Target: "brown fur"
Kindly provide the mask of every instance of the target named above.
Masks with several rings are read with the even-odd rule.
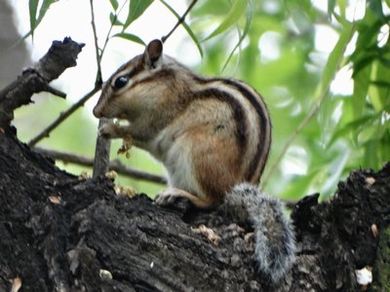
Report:
[[[160,46],[154,41],[146,49],[144,54],[136,57],[117,70],[104,86],[101,97],[93,112],[97,117],[123,118],[129,121],[130,125],[119,130],[114,126],[106,127],[102,132],[113,137],[120,135],[132,137],[136,145],[150,152],[164,163],[172,177],[171,196],[186,197],[199,207],[206,207],[218,203],[234,185],[246,181],[254,183],[259,179],[268,155],[270,140],[270,124],[264,103],[254,90],[250,90],[240,82],[221,78],[208,79],[199,77],[172,59],[162,60]],[[128,83],[115,89],[115,80],[123,76],[129,79]],[[261,135],[254,140],[250,135]],[[249,141],[256,141],[257,145],[251,145]],[[166,191],[163,195],[169,199],[169,195]]]

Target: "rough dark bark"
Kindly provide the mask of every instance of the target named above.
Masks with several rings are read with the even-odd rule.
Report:
[[[251,230],[249,226],[237,226],[218,209],[206,212],[189,208],[165,209],[157,206],[143,194],[130,199],[116,195],[111,181],[107,179],[79,179],[56,168],[51,160],[31,150],[15,138],[9,128],[0,137],[0,291],[10,291],[10,281],[18,276],[22,279],[22,291],[72,291],[76,290],[99,291],[319,291],[355,291],[359,288],[355,278],[355,270],[367,266],[374,267],[374,274],[383,274],[376,270],[378,255],[389,246],[389,241],[382,243],[383,249],[378,248],[378,241],[390,223],[390,164],[378,173],[368,170],[354,171],[347,180],[339,184],[338,192],[332,201],[318,204],[316,194],[302,199],[292,212],[299,246],[297,261],[288,277],[277,287],[270,287],[256,270],[253,258],[253,243],[245,237]],[[221,238],[217,246],[195,230],[202,223],[215,231]],[[386,280],[378,277],[373,280],[379,291],[383,291]],[[381,257],[381,269],[389,269],[388,254]],[[376,237],[371,229],[375,223],[380,234]],[[104,275],[104,270],[109,271],[113,278]]]
[[[95,155],[93,166],[93,178],[96,178],[103,175],[109,171],[110,163],[110,155],[111,141],[106,137],[99,135],[98,136],[96,140]],[[100,129],[103,125],[110,122],[110,119],[102,118],[99,121],[98,129],[99,128]]]
[[[373,267],[374,281],[370,289],[377,291],[385,291],[389,288],[390,266],[389,250],[390,242],[390,163],[380,171],[360,170],[352,173],[346,181],[339,184],[337,194],[330,202],[318,203],[318,195],[309,196],[298,202],[292,211],[298,245],[297,260],[291,271],[283,281],[273,288],[257,270],[253,255],[254,244],[251,235],[251,227],[244,223],[238,224],[220,208],[210,211],[202,211],[191,208],[186,202],[179,202],[176,209],[166,209],[156,206],[145,194],[130,198],[116,195],[111,181],[103,177],[92,179],[81,179],[56,168],[52,160],[34,151],[16,139],[15,130],[5,124],[0,129],[0,291],[9,291],[21,281],[21,291],[355,291],[361,288],[356,281],[355,270],[365,267]],[[29,100],[27,95],[14,95],[17,101],[0,98],[0,106],[12,102],[11,111]],[[204,235],[199,229],[202,224],[221,238],[217,243]],[[16,91],[23,93],[28,83],[13,84]],[[0,117],[10,117],[8,111],[0,112]]]

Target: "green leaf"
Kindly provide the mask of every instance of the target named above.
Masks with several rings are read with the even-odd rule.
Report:
[[[346,125],[336,131],[332,136],[332,137],[327,145],[327,148],[331,147],[334,142],[339,138],[342,137],[346,137],[349,133],[356,132],[360,132],[361,129],[366,127],[366,125],[372,125],[379,117],[379,115],[375,114],[373,115],[366,115],[346,124]]]
[[[382,111],[385,107],[389,99],[390,95],[390,87],[376,86],[370,86],[369,90],[369,94],[371,102],[375,110],[378,112]],[[382,84],[390,82],[390,78],[389,69],[384,66],[381,62],[375,61],[373,64],[373,69],[371,73],[371,80],[381,79]]]
[[[369,140],[364,146],[364,163],[365,167],[367,167],[375,169],[378,167],[379,163],[378,155],[379,141],[375,139],[371,139],[373,140]]]
[[[382,1],[374,0],[370,0],[372,1],[368,1],[368,9],[371,9],[375,14],[378,19],[383,19],[384,17],[382,5]]]
[[[390,126],[388,123],[387,128],[387,129],[388,130],[384,131],[383,135],[380,140],[380,161],[383,166],[386,162],[390,161]]]
[[[113,35],[113,37],[117,37],[121,38],[137,43],[145,46],[145,42],[140,38],[137,36],[133,34],[127,33],[120,33]]]
[[[222,68],[222,72],[224,71],[231,59],[233,55],[236,50],[241,44],[242,42],[245,38],[248,33],[250,27],[252,22],[254,10],[253,7],[249,7],[248,12],[247,10],[246,21],[245,26],[241,35],[237,43],[229,55]],[[249,3],[252,4],[252,2]]]
[[[31,35],[33,36],[34,31],[38,26],[42,20],[49,8],[53,3],[59,1],[57,0],[43,0],[43,2],[39,11],[38,17],[36,18],[37,7],[39,0],[30,0],[29,2],[30,16],[30,31],[26,34],[24,35],[22,39],[24,39],[30,36]],[[32,18],[33,16],[34,20],[32,22]],[[36,2],[34,3],[31,2]]]
[[[389,68],[390,68],[390,59],[387,59],[383,57],[380,57],[379,59],[382,64],[383,65]]]
[[[334,11],[336,4],[336,0],[328,0],[328,5],[327,9],[328,11],[328,16],[331,17],[331,16],[334,12]]]
[[[345,18],[345,13],[347,5],[347,0],[337,0],[337,3],[339,7],[340,11],[340,15],[344,18]]]
[[[30,30],[33,38],[33,33],[36,27],[36,19],[37,11],[39,0],[29,0],[29,7],[30,25]]]
[[[282,196],[283,198],[296,199],[300,198],[306,194],[311,184],[318,174],[320,169],[313,169],[311,172],[302,176],[297,176],[294,180],[290,182],[284,191]]]
[[[53,3],[59,1],[57,0],[44,0],[40,9],[39,14],[37,20],[37,26],[40,23],[45,15],[49,8]]]
[[[390,89],[390,82],[381,80],[373,80],[375,81],[370,81],[370,85],[375,85],[373,86],[381,87],[385,88]]]
[[[110,0],[111,5],[115,12],[118,8],[118,1],[116,0]]]
[[[352,100],[353,99],[352,107],[354,120],[361,116],[365,106],[365,102],[367,95],[370,83],[370,78],[372,69],[372,65],[369,65],[359,71],[358,73],[353,75],[354,84]]]
[[[200,43],[196,36],[188,25],[184,22],[182,24],[185,29],[197,47],[198,50],[201,56],[202,58],[203,56],[203,51],[201,47]],[[168,4],[168,3],[163,0],[159,0],[178,20],[182,17]]]
[[[227,0],[223,1],[199,1],[196,5],[196,10],[192,10],[191,13],[192,15],[197,17],[212,16],[224,16],[231,6],[231,1],[225,1]]]
[[[230,10],[225,18],[219,26],[207,37],[203,40],[207,40],[223,32],[233,25],[237,23],[240,17],[245,13],[248,2],[247,0],[235,0]]]
[[[125,22],[123,29],[124,30],[134,21],[142,15],[148,7],[152,4],[153,0],[131,0],[129,6],[129,13]]]
[[[332,155],[331,161],[322,166],[321,167],[321,179],[320,183],[322,184],[321,192],[322,198],[326,198],[333,193],[347,163],[350,159],[351,152],[349,147],[345,146],[334,147],[336,151],[331,151]]]
[[[123,26],[123,23],[119,21],[117,15],[111,12],[110,15],[110,21],[112,25],[117,26]]]
[[[321,81],[317,89],[316,96],[322,96],[324,92],[328,89],[343,59],[344,54],[345,50],[353,35],[354,30],[354,26],[346,22],[340,34],[338,41],[330,54],[326,64],[323,72]]]
[[[352,77],[355,78],[355,76],[359,74],[360,72],[361,71],[368,67],[371,67],[372,64],[375,59],[378,58],[378,55],[370,52],[366,49],[366,51],[365,52],[361,52],[362,56],[357,59],[359,60],[354,61],[353,66],[353,73]]]

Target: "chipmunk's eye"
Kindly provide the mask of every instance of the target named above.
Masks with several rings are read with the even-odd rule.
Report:
[[[115,89],[119,89],[123,87],[127,84],[129,79],[128,76],[121,76],[117,78],[114,83],[114,87]]]

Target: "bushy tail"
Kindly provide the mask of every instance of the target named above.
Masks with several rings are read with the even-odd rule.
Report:
[[[268,276],[274,284],[284,277],[293,265],[295,258],[295,240],[293,231],[291,225],[283,212],[283,205],[278,199],[269,197],[260,192],[256,186],[247,183],[243,183],[235,186],[226,196],[224,204],[228,212],[239,220],[244,221],[249,220],[254,229],[255,239],[255,256],[260,268],[261,272]]]

